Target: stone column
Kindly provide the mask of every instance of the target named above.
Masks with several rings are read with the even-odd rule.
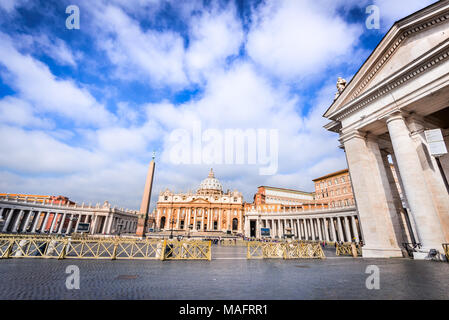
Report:
[[[231,221],[231,210],[228,210],[227,215],[227,230],[232,230]]]
[[[160,228],[160,221],[161,209],[157,209],[156,224],[156,228]]]
[[[321,219],[319,218],[317,219],[317,223],[319,234],[319,240],[322,241],[324,240],[322,228],[321,223]]]
[[[180,219],[181,221],[180,216],[181,212],[181,208],[178,208],[177,211],[177,216],[176,229],[178,229],[179,231],[180,227]]]
[[[0,219],[4,219],[3,214],[4,213],[6,208],[1,208],[0,211]]]
[[[80,214],[78,214],[78,216],[75,228],[75,232],[77,232],[79,224],[81,221],[82,215]]]
[[[341,241],[345,242],[345,239],[344,235],[341,221],[341,217],[337,216],[337,223],[338,233],[339,241]]]
[[[243,215],[243,211],[239,211],[239,222],[238,227],[239,225],[239,231],[242,232],[242,225]]]
[[[331,217],[329,220],[330,225],[330,229],[333,243],[334,242],[335,242],[339,241],[337,239],[335,226],[334,222],[334,218]]]
[[[11,221],[12,215],[13,217],[14,209],[10,209],[6,220],[2,230],[2,232],[7,232],[7,229]]]
[[[92,226],[91,234],[95,234],[96,232],[97,223],[98,219],[98,215],[95,215]],[[126,227],[125,225],[124,231],[128,231],[126,229]]]
[[[205,213],[204,208],[201,208],[201,220],[200,231],[204,231],[204,221]]]
[[[219,209],[218,225],[218,231],[222,231],[222,209]],[[246,234],[246,231],[245,232]]]
[[[18,232],[18,229],[20,225],[20,223],[22,219],[24,214],[24,210],[20,210],[20,211],[16,219],[13,230],[11,231],[16,232]]]
[[[61,234],[62,233],[62,229],[66,218],[66,213],[64,213],[61,220],[58,230],[58,234]]]
[[[107,226],[109,223],[109,216],[104,216],[103,219],[103,224],[101,230],[100,229],[101,234],[106,234]],[[133,222],[132,226],[131,231],[134,231],[134,224]]]
[[[435,249],[441,251],[441,244],[447,241],[441,226],[441,222],[435,207],[424,176],[421,163],[417,153],[417,148],[412,139],[404,119],[401,114],[395,113],[387,118],[387,124],[397,162],[404,186],[404,192],[407,198],[413,216],[416,223],[417,231],[419,239],[423,247],[422,251],[427,252],[431,249]],[[365,238],[367,237],[364,231]]]
[[[193,222],[193,230],[195,230],[196,232],[197,228],[196,230],[197,226],[197,209],[195,209],[197,208],[193,209],[193,213],[194,217]]]
[[[70,214],[69,218],[69,222],[65,233],[66,235],[70,233],[73,223],[73,218],[74,214]]]
[[[352,228],[354,232],[354,235],[356,239],[354,240],[357,242],[361,241],[360,240],[358,232],[356,223],[355,218],[356,217],[352,216],[350,217],[352,224]]]
[[[310,225],[311,226],[312,240],[314,241],[316,240],[316,236],[314,223],[314,219],[310,218],[312,219],[309,219]]]
[[[30,220],[33,213],[32,209],[31,211],[30,209],[29,211],[26,218],[25,222],[24,226],[23,224],[22,232],[26,232],[27,231]]]
[[[304,237],[304,239],[307,239],[307,235],[305,222],[304,219],[300,219],[300,225],[302,237]]]
[[[57,221],[58,215],[58,213],[54,212],[53,219],[49,230],[49,234],[51,234],[54,230],[55,225]]]
[[[248,217],[248,216],[245,217],[244,228],[244,233],[246,237],[250,237],[250,221]]]
[[[388,157],[389,153],[385,150],[381,150],[381,154],[390,188],[392,193],[392,199],[394,204],[396,215],[391,217],[394,230],[396,234],[401,235],[400,242],[409,242],[407,236],[409,234],[408,227],[406,222],[403,218],[402,211],[405,211],[401,199],[398,188],[396,184]],[[399,181],[399,174],[397,177]]]
[[[168,211],[168,220],[167,222],[169,223],[166,223],[165,230],[170,230],[171,228],[171,223],[173,222],[171,222],[173,211],[172,213],[172,208],[169,208]]]
[[[42,212],[38,211],[37,211],[35,216],[33,220],[34,220],[33,222],[33,226],[31,230],[32,233],[35,233],[36,231],[37,226],[39,222],[41,215]]]
[[[348,218],[346,215],[344,218],[345,228],[347,239],[348,242],[352,242],[352,235],[351,235],[349,223]]]
[[[369,258],[402,257],[402,252],[399,247],[398,241],[392,224],[391,217],[396,215],[392,199],[391,191],[377,142],[373,137],[367,138],[357,131],[353,131],[342,135],[341,141],[344,145],[354,193],[356,199],[359,216],[363,230],[366,244],[363,251],[363,256]]]
[[[327,218],[324,218],[323,220],[324,224],[325,238],[326,241],[330,241],[329,236],[329,231],[327,223],[328,223],[327,220]]]

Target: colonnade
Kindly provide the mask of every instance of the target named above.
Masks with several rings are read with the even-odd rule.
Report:
[[[77,231],[80,223],[89,223],[89,234],[130,233],[134,233],[137,227],[137,215],[111,208],[91,207],[67,206],[48,204],[41,204],[30,201],[19,202],[17,199],[0,199],[0,220],[3,224],[0,228],[0,232],[5,233],[34,233],[57,234],[70,234]]]
[[[282,239],[286,237],[292,237],[293,239],[302,240],[350,242],[360,242],[363,238],[355,208],[353,207],[346,212],[339,210],[332,214],[330,208],[321,212],[305,213],[280,214],[275,212],[247,212],[245,216],[245,235],[249,237],[263,238],[268,236],[262,234],[262,228],[270,228],[269,237],[273,239]]]

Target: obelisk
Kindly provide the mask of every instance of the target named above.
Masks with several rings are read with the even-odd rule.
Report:
[[[154,151],[151,162],[150,162],[146,180],[141,204],[140,209],[140,213],[144,217],[138,219],[138,223],[136,233],[137,236],[144,237],[147,231],[148,219],[148,214],[150,203],[152,188],[154,174],[155,166],[155,156]]]

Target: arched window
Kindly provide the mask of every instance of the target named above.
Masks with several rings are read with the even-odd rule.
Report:
[[[235,217],[232,221],[232,230],[234,231],[238,229],[238,219],[236,218]]]

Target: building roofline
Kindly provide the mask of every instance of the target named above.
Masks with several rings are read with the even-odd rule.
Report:
[[[346,172],[349,172],[349,169],[342,169],[344,170],[340,170],[326,175],[312,180],[313,181],[315,182],[316,181],[332,177]]]
[[[267,186],[260,186],[257,188],[261,188],[262,187],[266,189],[270,189],[283,191],[287,191],[300,194],[307,195],[313,195],[315,191],[309,192],[298,190],[283,188]]]

